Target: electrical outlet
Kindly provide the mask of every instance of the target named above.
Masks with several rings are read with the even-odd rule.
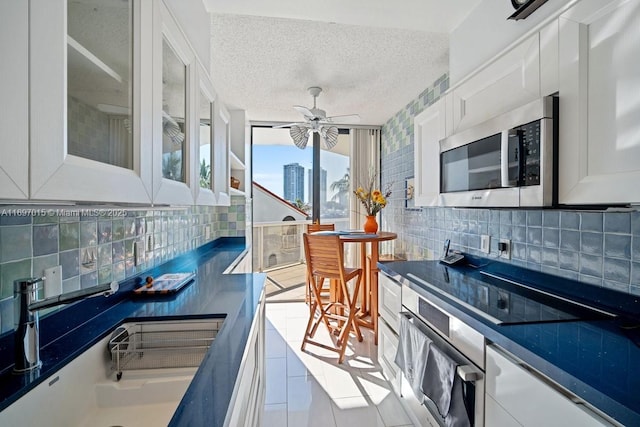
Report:
[[[44,292],[45,298],[56,296],[62,294],[63,289],[62,286],[62,267],[59,265],[54,267],[48,268],[44,270],[44,275],[45,279],[44,286]]]
[[[511,259],[511,240],[509,239],[501,239],[500,238],[498,247],[499,251],[499,257],[507,259]]]
[[[480,251],[484,253],[490,253],[490,236],[488,235],[483,235],[482,234],[481,239]]]
[[[208,225],[206,225],[204,231],[205,236],[205,240],[209,240],[211,237],[211,227]]]

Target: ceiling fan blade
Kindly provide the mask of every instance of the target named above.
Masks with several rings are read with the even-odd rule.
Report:
[[[295,122],[293,123],[289,123],[285,124],[277,125],[272,126],[273,129],[286,128],[296,125],[300,125],[302,123]]]
[[[325,121],[329,123],[356,123],[360,121],[360,116],[357,114],[351,114],[349,115],[341,115],[326,117]]]
[[[303,106],[295,105],[292,107],[301,114],[307,118],[312,119],[315,117],[315,116],[312,111],[308,108]]]

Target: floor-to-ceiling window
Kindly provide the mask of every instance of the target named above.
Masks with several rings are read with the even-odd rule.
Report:
[[[320,181],[318,186],[320,193],[320,221],[326,223],[334,223],[337,229],[349,229],[350,193],[350,173],[349,166],[350,150],[349,133],[341,133],[338,138],[338,143],[330,150],[322,149],[322,142],[320,153]]]
[[[288,128],[275,129],[269,126],[253,126],[252,131],[252,172],[253,180],[257,185],[253,187],[254,265],[258,269],[266,269],[301,261],[304,256],[301,246],[301,233],[312,218],[314,191],[319,191],[320,221],[324,223],[334,223],[337,229],[349,229],[350,177],[349,168],[350,146],[348,131],[342,131],[338,137],[338,141],[331,150],[327,150],[321,140],[320,149],[318,182],[314,186],[313,155],[313,139],[310,134],[306,147],[302,149],[294,145]]]

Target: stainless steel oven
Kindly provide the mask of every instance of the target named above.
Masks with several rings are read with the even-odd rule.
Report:
[[[446,354],[456,364],[455,375],[459,378],[462,389],[462,395],[469,419],[469,424],[453,423],[459,425],[484,426],[484,401],[485,387],[484,368],[485,358],[484,354],[485,348],[484,336],[468,326],[453,316],[432,304],[426,299],[420,296],[408,286],[402,285],[402,316],[413,324],[439,351]],[[429,413],[432,420],[442,426],[451,425],[450,420],[444,419],[433,400],[425,398],[423,403],[425,411]],[[407,388],[403,386],[403,393]],[[404,376],[403,381],[408,381]]]
[[[558,98],[545,97],[463,131],[440,141],[440,201],[443,206],[478,206],[489,207],[550,206],[554,204],[554,155],[557,130],[557,108]]]

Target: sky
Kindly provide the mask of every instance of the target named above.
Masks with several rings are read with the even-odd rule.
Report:
[[[308,171],[312,166],[312,148],[310,143],[303,151],[292,144],[288,145],[253,145],[253,154],[252,158],[253,168],[253,180],[277,195],[283,197],[283,165],[293,163],[297,163],[305,168],[305,202],[311,197],[307,194],[308,184]],[[321,167],[327,171],[327,198],[330,199],[333,194],[330,188],[331,184],[344,176],[348,168],[348,157],[323,150],[321,156]]]

